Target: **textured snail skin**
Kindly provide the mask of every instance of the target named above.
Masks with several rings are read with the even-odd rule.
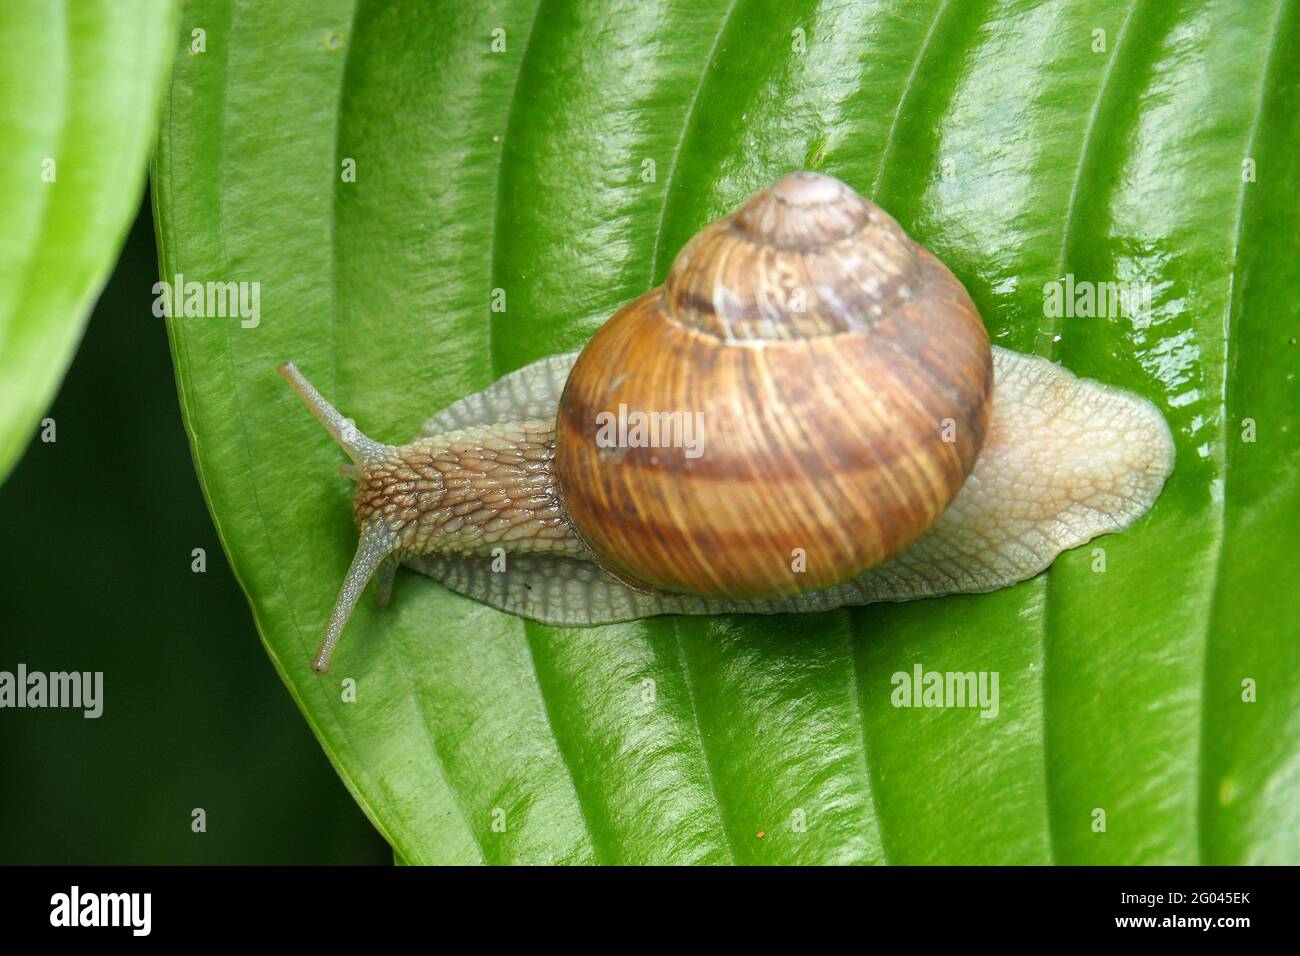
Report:
[[[910,240],[890,216],[833,178],[796,172],[754,195],[735,213],[705,228],[678,254],[665,283],[616,312],[584,348],[563,391],[556,429],[556,469],[565,510],[601,564],[660,591],[731,597],[767,597],[832,586],[902,550],[934,523],[965,481],[984,440],[993,379],[989,337],[963,286],[930,254]],[[697,459],[660,447],[599,447],[598,413],[619,408],[699,414],[708,446]]]
[[[479,427],[420,439],[399,447],[387,446],[360,471],[352,508],[358,528],[382,523],[394,543],[397,554],[489,554],[497,547],[517,553],[538,552],[584,558],[589,554],[562,510],[554,488],[554,425],[548,420],[522,420]]]
[[[962,285],[883,212],[830,178],[795,173],[756,195],[735,214],[707,228],[682,250],[665,284],[619,310],[582,352],[545,358],[434,414],[410,443],[393,447],[365,437],[287,363],[279,370],[355,463],[341,470],[358,482],[353,508],[361,539],[312,666],[323,674],[355,603],[373,575],[385,603],[399,562],[494,607],[554,625],[595,625],[661,614],[778,613],[998,589],[1039,573],[1063,550],[1128,526],[1152,506],[1174,464],[1173,438],[1157,408],[1138,396],[1076,376],[1044,359],[991,347]],[[671,448],[600,448],[590,441],[595,414],[621,403],[648,410],[700,409],[709,425],[707,453],[694,460]],[[819,217],[786,215],[800,204],[820,206]],[[791,559],[795,547],[807,556],[803,571]],[[801,309],[785,308],[802,289]]]

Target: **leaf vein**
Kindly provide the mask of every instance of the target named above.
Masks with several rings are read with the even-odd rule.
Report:
[[[1077,207],[1090,158],[1093,152],[1094,134],[1107,97],[1111,91],[1111,81],[1130,31],[1130,26],[1142,0],[1133,0],[1126,13],[1103,72],[1086,121],[1068,195],[1061,240],[1051,278],[1059,278],[1065,266],[1077,219]],[[1050,596],[1054,570],[1049,567],[1040,576],[1043,605],[1040,617],[1039,653],[1041,664],[1039,675],[1039,696],[1042,724],[1043,781],[1046,795],[1045,807],[1048,862],[1056,865],[1058,856],[1050,779],[1052,775],[1047,726],[1047,675],[1050,657],[1048,648]],[[1036,351],[1051,359],[1055,351],[1055,340],[1058,326],[1055,318],[1047,315],[1045,311],[1039,326]]]
[[[720,42],[736,8],[738,0],[731,0],[715,34],[700,74],[700,78],[687,105],[680,134],[675,144],[670,158],[668,172],[655,231],[651,257],[651,269],[649,284],[654,285],[659,272],[662,256],[663,234],[671,198],[674,188],[682,150],[693,123],[697,105],[720,46]]]
[[[493,379],[502,374],[495,360],[493,344],[494,340],[491,306],[492,290],[497,288],[497,242],[500,232],[501,198],[505,180],[505,151],[510,146],[518,112],[519,91],[526,61],[545,0],[538,0],[520,54],[512,84],[512,90],[507,110],[506,127],[497,156],[496,184],[489,216],[490,229],[486,260],[489,272],[487,318],[485,325],[486,351]]]
[[[1051,278],[1060,280],[1077,221],[1077,206],[1087,168],[1094,149],[1094,134],[1105,102],[1112,89],[1112,80],[1135,14],[1143,0],[1132,0],[1116,38],[1114,46],[1105,66],[1085,126],[1067,200],[1061,239],[1055,266]],[[1058,327],[1056,317],[1048,315],[1044,309],[1044,316],[1039,328],[1039,346],[1044,355],[1050,359],[1055,350],[1054,341]]]
[[[890,855],[885,845],[884,828],[876,801],[876,789],[868,751],[868,742],[865,719],[862,703],[862,690],[858,672],[858,646],[854,638],[854,630],[849,612],[845,609],[837,612],[843,618],[842,629],[848,646],[850,679],[850,692],[862,749],[862,767],[866,782],[868,809],[876,825],[876,834],[879,841],[881,860],[886,865],[890,864]]]
[[[597,864],[605,863],[602,856],[582,793],[565,750],[555,726],[548,697],[537,665],[535,649],[533,645],[534,623],[526,619],[520,619],[522,624],[526,648],[528,652],[530,666],[538,692],[547,726],[565,771]]]
[[[897,133],[904,110],[940,23],[949,9],[950,0],[942,0],[928,29],[919,47],[897,102],[881,154],[880,163],[871,190],[871,199],[878,201],[879,192],[884,174],[897,137]]]
[[[1199,756],[1197,763],[1197,791],[1196,804],[1198,860],[1205,863],[1207,837],[1204,775],[1209,744],[1209,733],[1205,706],[1211,679],[1209,663],[1210,631],[1216,618],[1215,607],[1219,602],[1226,538],[1224,527],[1229,477],[1227,457],[1228,376],[1231,370],[1233,314],[1237,293],[1241,241],[1244,233],[1245,211],[1248,182],[1243,178],[1239,186],[1232,228],[1232,261],[1223,313],[1223,365],[1219,397],[1220,419],[1223,423],[1218,442],[1224,451],[1221,493],[1218,497],[1218,539],[1215,544],[1210,586],[1210,607],[1205,619],[1206,628],[1203,637]],[[1279,0],[1268,48],[1262,66],[1254,113],[1247,133],[1244,156],[1249,157],[1254,151],[1262,119],[1276,52],[1287,16],[1288,0]]]
[[[717,787],[708,746],[705,740],[685,650],[677,617],[672,615],[668,620],[673,632],[682,673],[683,682],[691,709],[694,726],[698,737],[704,769],[722,826],[722,835],[729,859],[733,864],[736,859],[736,841],[731,833],[722,799]]]

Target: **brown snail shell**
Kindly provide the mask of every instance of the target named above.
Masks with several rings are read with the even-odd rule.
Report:
[[[664,284],[627,304],[600,329],[582,352],[564,389],[556,425],[556,468],[561,498],[576,531],[600,562],[623,577],[663,591],[736,597],[779,595],[835,585],[903,550],[936,521],[969,475],[986,435],[993,383],[992,353],[984,325],[963,286],[933,255],[910,239],[894,219],[835,178],[804,172],[789,174],[695,236],[678,255]],[[701,414],[708,441],[698,459],[664,447],[600,447],[596,441],[598,415],[620,409]]]

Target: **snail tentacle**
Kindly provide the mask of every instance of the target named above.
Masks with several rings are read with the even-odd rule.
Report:
[[[337,411],[302,374],[293,362],[285,362],[277,367],[277,372],[286,379],[302,401],[340,446],[358,466],[382,456],[387,450],[386,446],[367,437],[358,430],[354,422]],[[345,476],[354,477],[353,470],[343,465]]]
[[[319,675],[328,672],[334,651],[350,616],[371,577],[390,560],[393,546],[392,537],[376,522],[362,528],[358,546],[336,600],[323,638],[312,660],[312,670]],[[391,575],[386,580],[391,586]]]

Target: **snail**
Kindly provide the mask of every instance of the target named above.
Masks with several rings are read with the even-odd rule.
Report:
[[[886,212],[834,177],[796,171],[754,194],[737,211],[704,228],[681,249],[664,283],[617,310],[581,351],[542,359],[441,410],[406,445],[389,445],[368,438],[326,401],[291,362],[278,369],[353,462],[340,469],[358,483],[352,507],[360,541],[311,667],[325,673],[349,616],[372,575],[386,604],[399,562],[495,608],[553,625],[596,625],[662,614],[779,613],[994,590],[1038,574],[1063,550],[1128,526],[1152,506],[1174,464],[1173,436],[1156,406],[1134,394],[1076,376],[1046,359],[991,346],[980,316],[962,284]]]

